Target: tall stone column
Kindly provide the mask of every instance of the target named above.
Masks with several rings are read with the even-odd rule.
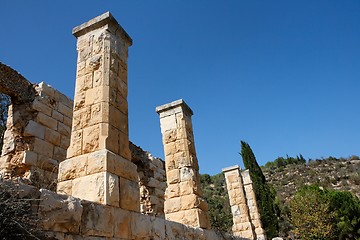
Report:
[[[243,182],[239,165],[234,166],[222,169],[225,176],[231,209],[233,217],[233,228],[232,226],[233,235],[248,239],[255,239],[255,233],[254,233],[250,217],[249,209],[247,204],[247,200],[245,194]]]
[[[244,186],[245,194],[250,215],[251,222],[253,226],[257,240],[264,240],[266,239],[266,235],[264,229],[263,229],[259,211],[258,207],[254,190],[253,183],[250,176],[249,170],[246,170],[242,171],[242,177]]]
[[[128,47],[132,45],[132,40],[111,14],[107,12],[73,29],[73,34],[77,39],[77,48],[78,54],[76,78],[76,86],[74,100],[74,109],[72,123],[71,142],[67,152],[67,160],[62,162],[59,167],[58,186],[58,193],[63,193],[98,203],[120,207],[128,210],[139,211],[139,198],[138,175],[136,169],[136,165],[131,162],[131,154],[129,149],[128,128],[128,107],[127,98],[128,90],[127,69]]]
[[[165,164],[167,180],[167,186],[164,210],[166,219],[194,227],[209,228],[210,226],[208,214],[208,207],[206,202],[202,197],[200,186],[200,181],[199,168],[195,149],[194,140],[191,117],[194,114],[187,104],[182,99],[157,107],[156,110],[159,115],[165,156]]]

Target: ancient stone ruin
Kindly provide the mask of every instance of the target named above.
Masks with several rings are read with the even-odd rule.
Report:
[[[201,194],[199,168],[196,153],[191,118],[193,112],[182,99],[155,108],[159,115],[165,155],[165,163],[129,141],[128,124],[128,105],[127,100],[128,88],[127,69],[128,49],[132,44],[132,40],[111,14],[107,12],[73,29],[73,34],[77,39],[77,49],[78,53],[75,96],[73,101],[46,83],[32,84],[17,72],[0,62],[0,91],[11,97],[11,102],[0,163],[0,181],[11,180],[19,182],[28,196],[40,198],[33,203],[33,210],[40,218],[39,228],[49,237],[60,240],[85,239],[169,239],[224,239],[211,229],[208,213],[208,206]],[[250,178],[246,171],[241,173],[238,167],[224,169],[234,220],[233,232],[236,239],[265,239]]]
[[[246,239],[266,239],[265,233],[262,227],[259,211],[257,206],[255,194],[253,188],[252,181],[248,170],[240,172],[240,166],[236,165],[234,166],[222,169],[224,173],[228,192],[231,209],[233,217],[233,228],[232,226],[233,235],[236,236],[242,237]]]

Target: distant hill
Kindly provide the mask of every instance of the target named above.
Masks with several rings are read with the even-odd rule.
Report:
[[[288,202],[299,188],[306,185],[318,184],[320,186],[336,190],[345,190],[351,192],[360,198],[360,161],[359,157],[355,156],[337,159],[332,157],[307,161],[301,156],[294,158],[289,157],[276,159],[275,161],[267,163],[262,170],[268,182],[276,189],[280,202],[281,211],[280,224],[280,236],[287,237],[291,228],[287,214],[288,208],[286,207]],[[228,201],[228,195],[226,189],[224,175],[220,173],[213,176],[206,174],[201,175],[201,183],[204,196],[209,204],[209,212],[212,224],[214,228],[222,232],[230,232],[232,224],[232,217]]]
[[[360,198],[360,159],[356,155],[348,158],[342,158],[338,159],[331,157],[324,159],[309,160],[308,162],[300,164],[290,164],[278,167],[276,166],[262,167],[263,172],[267,180],[276,190],[281,200],[287,202],[293,196],[297,189],[305,185],[317,184],[320,186],[336,190],[346,190],[351,192]],[[268,166],[272,164],[267,164]]]

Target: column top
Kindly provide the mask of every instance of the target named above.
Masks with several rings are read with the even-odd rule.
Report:
[[[179,100],[174,101],[170,103],[166,104],[156,107],[156,112],[159,114],[163,112],[165,112],[171,110],[180,106],[181,107],[191,115],[193,115],[193,111],[191,109],[185,102],[183,99],[179,99]]]
[[[125,39],[129,41],[131,46],[132,44],[132,40],[131,38],[112,15],[109,11],[108,11],[99,16],[96,17],[80,25],[73,28],[72,33],[75,37],[79,38],[78,37],[87,33],[91,31],[99,28],[107,24],[113,25],[116,29],[117,30],[121,31],[125,37]]]
[[[222,169],[222,172],[226,172],[234,170],[241,170],[240,166],[239,165],[235,165],[233,166],[227,167]]]

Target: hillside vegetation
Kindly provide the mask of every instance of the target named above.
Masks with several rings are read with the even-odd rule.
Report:
[[[324,202],[321,209],[326,212],[331,209],[337,209],[341,206],[329,206],[335,196],[341,196],[342,201],[352,201],[351,206],[355,206],[348,214],[356,213],[360,207],[360,160],[358,156],[353,156],[339,159],[331,157],[320,159],[313,159],[306,161],[301,155],[297,157],[281,157],[261,167],[267,181],[277,191],[277,202],[278,206],[281,211],[279,219],[279,236],[290,239],[302,232],[293,223],[302,219],[298,215],[297,221],[291,211],[302,207],[311,212],[310,205],[300,206],[298,199],[313,199],[314,192],[327,197]],[[209,204],[210,217],[213,227],[223,232],[231,232],[232,217],[229,205],[224,176],[222,173],[212,176],[205,174],[201,176],[202,189]],[[360,220],[360,216],[355,216],[352,228],[348,226],[350,218],[354,216],[345,216],[345,222],[339,221],[339,216],[350,209],[343,210],[331,210],[333,212],[339,212],[337,216],[333,215],[325,216],[334,221],[326,224],[333,229],[327,232],[334,234],[340,231],[336,226],[342,227],[341,231],[345,231],[342,236],[347,236],[346,231],[351,232],[355,232],[360,229],[354,229]],[[354,234],[352,238],[334,236],[324,239],[357,239]],[[294,196],[297,196],[292,203],[292,207],[290,207],[290,203]],[[315,228],[315,234],[324,234],[323,232],[317,233]],[[324,214],[317,215],[324,217]],[[315,237],[310,239],[320,239]],[[318,220],[314,218],[312,221]]]
[[[289,157],[283,158],[279,158],[272,162],[266,164],[262,169],[267,180],[276,190],[281,200],[287,203],[290,199],[300,187],[307,185],[316,184],[320,186],[335,190],[344,190],[349,191],[360,197],[360,159],[356,155],[348,158],[342,158],[338,159],[333,157],[329,157],[324,159],[318,159],[306,161],[301,160],[297,162],[287,161],[289,159],[298,159]],[[278,159],[282,159],[285,161],[279,161]]]

